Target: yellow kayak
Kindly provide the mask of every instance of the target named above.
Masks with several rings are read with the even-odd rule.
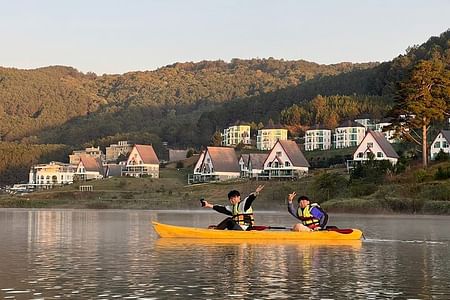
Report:
[[[207,229],[169,225],[156,222],[153,222],[154,229],[161,238],[184,238],[207,239],[253,239],[276,240],[360,240],[362,236],[362,231],[355,229],[342,229],[326,230],[307,232],[279,231],[271,230],[257,231],[259,230],[246,231],[224,230]]]

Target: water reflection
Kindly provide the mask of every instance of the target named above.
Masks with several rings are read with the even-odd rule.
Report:
[[[351,223],[348,216],[333,216],[333,222],[340,227],[358,227],[365,231],[368,241],[339,241],[338,245],[329,241],[310,241],[302,243],[296,241],[226,240],[158,239],[150,224],[152,220],[173,224],[203,227],[217,222],[220,215],[195,212],[46,210],[0,210],[0,299],[7,299],[175,299],[221,299],[225,298],[248,299],[288,299],[311,298],[346,299],[405,299],[409,298],[430,299],[450,299],[450,291],[448,283],[450,278],[448,217],[425,218],[409,217],[396,217],[397,222],[385,217],[360,216],[352,216]],[[284,213],[258,214],[260,224],[288,225]]]

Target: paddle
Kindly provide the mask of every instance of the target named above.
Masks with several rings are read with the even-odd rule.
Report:
[[[260,231],[268,229],[276,229],[287,230],[291,230],[291,227],[273,226],[256,225],[251,228],[254,230]],[[340,229],[335,226],[327,226],[326,229],[320,230],[321,231],[334,231],[343,234],[349,234],[353,232],[353,229]]]

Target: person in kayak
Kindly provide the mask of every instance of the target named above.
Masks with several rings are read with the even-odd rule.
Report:
[[[328,220],[328,214],[316,203],[311,204],[309,198],[306,196],[300,196],[298,199],[298,206],[296,210],[294,207],[293,200],[296,196],[296,192],[291,192],[293,193],[288,194],[288,210],[290,214],[302,222],[294,225],[292,229],[294,231],[310,231],[324,229]]]
[[[218,212],[231,216],[223,220],[223,221],[213,228],[223,230],[223,229],[234,230],[251,230],[254,223],[253,210],[251,206],[253,202],[257,196],[264,187],[264,185],[259,185],[254,192],[248,195],[245,199],[241,201],[241,197],[239,191],[233,190],[228,193],[228,198],[231,205],[224,206],[220,205],[216,205],[209,203],[203,199],[202,206],[206,208],[211,208]]]

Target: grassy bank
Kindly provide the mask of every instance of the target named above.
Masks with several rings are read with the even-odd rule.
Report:
[[[438,168],[445,169],[450,167],[450,163],[442,163],[431,167],[425,171],[419,168],[411,168],[405,173],[387,176],[381,184],[350,184],[346,171],[342,169],[320,170],[312,171],[310,175],[297,181],[270,181],[238,180],[229,182],[194,185],[186,185],[188,170],[161,169],[161,179],[145,178],[114,178],[82,183],[94,186],[92,192],[79,192],[79,183],[45,191],[40,191],[20,196],[0,195],[0,207],[43,208],[131,209],[198,209],[200,197],[217,204],[227,204],[226,196],[229,190],[236,189],[245,195],[253,191],[258,184],[265,184],[265,188],[255,203],[254,208],[258,210],[285,210],[286,196],[291,191],[310,196],[313,200],[318,200],[324,208],[331,212],[380,213],[415,213],[450,214],[450,179],[440,180],[435,179]]]

